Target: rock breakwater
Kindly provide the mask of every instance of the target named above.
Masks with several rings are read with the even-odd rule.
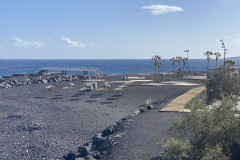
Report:
[[[47,75],[40,75],[42,76],[34,75],[22,74],[20,75],[15,75],[7,77],[2,77],[4,78],[0,79],[0,88],[9,88],[17,86],[21,86],[34,84],[49,83],[56,83],[66,81],[74,81],[86,79],[96,78],[99,76],[95,75],[82,75],[78,74],[70,75],[59,74]]]

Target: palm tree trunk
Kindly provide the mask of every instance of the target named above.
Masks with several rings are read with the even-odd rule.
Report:
[[[160,64],[158,64],[158,71],[157,80],[157,84],[159,80],[159,72]]]
[[[156,82],[156,67],[157,67],[155,62],[155,71],[154,82]]]
[[[179,64],[180,64],[178,60],[178,69],[177,74],[178,78],[180,75],[179,68]]]
[[[216,58],[216,69],[218,65],[217,60]]]
[[[174,74],[174,63],[173,65],[173,76]]]

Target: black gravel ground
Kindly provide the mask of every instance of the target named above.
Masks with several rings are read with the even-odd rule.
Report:
[[[167,132],[167,125],[171,120],[175,113],[161,113],[157,112],[164,104],[195,86],[162,86],[158,87],[152,86],[139,86],[140,82],[133,83],[124,94],[111,90],[122,84],[112,84],[110,89],[106,94],[101,95],[100,91],[87,92],[84,97],[84,93],[79,90],[83,82],[79,81],[75,81],[72,89],[66,90],[61,89],[65,86],[70,84],[64,82],[53,84],[57,87],[50,89],[45,89],[48,84],[30,85],[0,90],[0,159],[63,159],[63,156],[68,154],[70,150],[75,150],[81,145],[88,141],[95,135],[100,132],[108,126],[139,109],[139,106],[143,104],[146,98],[152,98],[157,104],[153,110],[132,118],[122,132],[126,132],[120,140],[117,146],[113,148],[112,153],[106,159],[148,159],[152,156],[157,156],[159,152],[159,145],[155,144],[170,133]],[[103,78],[109,80],[120,80],[120,75],[110,76]],[[169,77],[164,80],[171,80]],[[118,101],[118,95],[120,100]]]

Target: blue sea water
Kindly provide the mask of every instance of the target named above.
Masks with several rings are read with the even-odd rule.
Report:
[[[149,59],[108,59],[82,60],[25,60],[21,59],[15,60],[11,59],[6,60],[0,60],[0,77],[5,76],[9,76],[16,73],[35,73],[39,71],[43,67],[94,67],[101,71],[104,75],[118,74],[141,73],[154,73],[154,64],[153,60]],[[188,63],[189,64],[185,66],[185,70],[194,71],[202,71],[206,70],[207,63],[207,59],[190,59]],[[161,67],[160,72],[165,72],[172,71],[173,67],[171,61],[168,59],[164,59],[160,61],[164,64]],[[216,64],[214,58],[210,62],[210,68],[215,68]],[[240,60],[235,60],[235,66],[240,67]],[[221,58],[218,63],[223,66],[223,61]],[[78,72],[67,72],[70,73],[80,73]],[[175,71],[177,67],[177,64],[175,64]],[[182,69],[182,64],[180,66]]]

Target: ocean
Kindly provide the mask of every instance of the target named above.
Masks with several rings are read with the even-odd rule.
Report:
[[[13,74],[20,73],[36,73],[43,67],[91,67],[96,68],[100,71],[105,75],[119,74],[140,73],[154,73],[154,64],[153,60],[149,59],[110,59],[76,60],[32,60],[26,59],[28,60],[20,59],[15,60],[13,59],[5,59],[0,61],[0,77],[5,76],[9,76]],[[188,63],[185,67],[185,70],[192,71],[202,71],[206,70],[207,63],[207,59],[190,59]],[[160,72],[168,72],[173,70],[172,62],[168,59],[162,59],[161,61],[163,64],[160,69]],[[210,68],[215,68],[216,64],[214,58],[210,62]],[[240,67],[240,59],[235,60],[235,66]],[[218,62],[219,65],[223,65],[223,59],[220,59]],[[78,73],[80,72],[67,72],[70,74]],[[177,68],[177,64],[175,64],[175,71]],[[180,66],[182,69],[182,62]]]

